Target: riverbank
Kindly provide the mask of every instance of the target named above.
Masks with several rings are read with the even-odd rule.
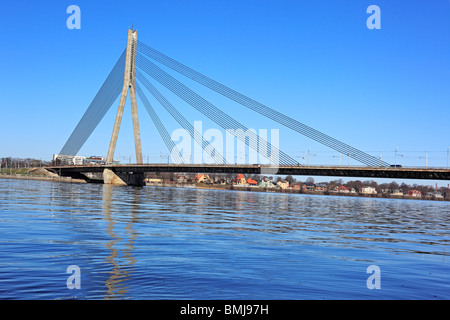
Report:
[[[224,184],[213,184],[197,183],[193,184],[173,183],[167,182],[169,183],[147,183],[146,186],[163,187],[193,188],[199,189],[222,190],[236,191],[259,192],[274,193],[297,194],[319,195],[332,196],[358,197],[369,198],[399,199],[420,200],[445,201],[450,201],[450,199],[442,198],[430,198],[422,197],[422,198],[403,195],[404,196],[396,196],[385,194],[369,194],[349,193],[335,192],[327,190],[328,191],[308,191],[291,189],[269,188],[262,188],[254,186],[243,186]]]
[[[47,170],[43,168],[36,168],[26,169],[22,168],[20,169],[5,169],[0,172],[0,179],[9,179],[30,180],[47,181],[54,182],[77,183],[86,183],[85,180],[78,179],[74,179],[70,177],[62,177]]]
[[[46,181],[55,182],[76,183],[86,183],[86,181],[77,179],[73,179],[69,177],[51,177],[39,176],[21,175],[17,175],[13,174],[13,175],[0,174],[0,179],[9,179],[30,180]]]
[[[163,187],[190,188],[200,189],[223,190],[236,191],[259,192],[277,193],[296,194],[322,195],[331,196],[361,197],[368,198],[402,199],[417,200],[450,201],[448,198],[432,198],[424,197],[420,198],[403,195],[404,196],[395,196],[387,194],[370,194],[348,193],[329,191],[308,191],[292,189],[268,188],[262,188],[254,186],[242,186],[225,184],[185,183],[165,182],[163,183],[147,183],[146,186]],[[24,171],[11,171],[10,173],[0,172],[0,179],[38,180],[39,181],[59,182],[68,183],[88,183],[84,180],[78,179],[74,179],[70,177],[61,177],[42,168],[35,168]]]

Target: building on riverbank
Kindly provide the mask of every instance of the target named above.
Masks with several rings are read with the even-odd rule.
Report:
[[[370,187],[365,187],[361,188],[361,193],[364,194],[377,194],[377,190],[373,187],[368,186]]]
[[[416,198],[422,198],[422,193],[418,190],[411,190],[408,192],[408,196]]]

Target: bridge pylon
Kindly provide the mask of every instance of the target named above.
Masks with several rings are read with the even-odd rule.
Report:
[[[142,153],[140,135],[138,116],[136,98],[135,82],[136,62],[137,30],[136,32],[129,28],[128,32],[125,67],[123,87],[117,112],[114,126],[106,160],[106,164],[112,164],[116,145],[127,95],[130,90],[130,98],[132,113],[136,158],[137,164],[142,164]]]
[[[137,35],[137,30],[128,29],[128,32],[125,63],[124,78],[123,86],[115,121],[111,139],[106,160],[106,164],[112,164],[116,145],[122,118],[128,91],[130,91],[130,97],[135,147],[136,157],[136,164],[142,164],[142,154],[138,114],[137,109],[135,83],[136,63]],[[108,184],[128,184],[118,177],[109,169],[105,169],[104,176],[104,182]]]

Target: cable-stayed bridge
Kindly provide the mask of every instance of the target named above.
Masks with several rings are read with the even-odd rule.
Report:
[[[397,166],[391,167],[390,164],[304,124],[293,118],[248,97],[192,69],[137,40],[137,31],[129,29],[128,34],[127,45],[103,84],[60,152],[60,157],[75,156],[120,95],[120,99],[105,165],[98,166],[57,166],[49,168],[63,175],[77,177],[81,177],[90,172],[103,172],[104,183],[138,185],[143,183],[143,173],[156,171],[177,172],[199,172],[314,175],[366,177],[425,179],[435,179],[446,180],[450,179],[449,170],[405,169]],[[361,163],[361,167],[306,167],[301,165],[291,156],[279,149],[278,144],[248,128],[234,117],[226,113],[204,98],[161,68],[157,63],[178,73],[254,112]],[[153,83],[159,84],[240,141],[265,159],[264,164],[236,165],[225,156],[222,150],[206,140],[202,135]],[[143,164],[137,104],[137,95],[145,107],[158,132],[172,156],[173,164],[163,165]],[[172,141],[171,136],[164,124],[147,97],[148,92],[200,147],[213,160],[214,164],[191,163],[191,158]],[[130,97],[136,157],[136,164],[124,165],[113,165],[114,154],[126,100],[129,91]]]

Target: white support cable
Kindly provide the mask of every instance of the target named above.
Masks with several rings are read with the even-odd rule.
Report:
[[[168,57],[163,54],[139,41],[138,42],[138,50],[150,57],[170,68],[215,91],[271,119],[283,125],[331,148],[342,153],[351,154],[353,158],[367,165],[380,165],[379,159],[350,146],[323,133],[305,125],[297,121],[235,91],[227,87]],[[382,160],[381,164],[385,167],[390,165]]]
[[[123,72],[125,61],[125,51],[124,51],[99,90],[81,119],[73,131],[71,135],[59,153],[62,155],[76,155],[110,108],[119,95],[123,84]]]
[[[225,129],[232,129],[239,132],[235,136],[248,145],[244,135],[237,130],[242,128],[242,132],[247,132],[259,146],[260,142],[271,146],[269,149],[278,149],[263,139],[260,139],[257,135],[240,123],[201,97],[164,71],[140,54],[138,54],[137,65],[141,69],[193,107],[209,118],[213,121],[221,126]],[[290,164],[295,165],[299,163],[279,149],[278,151],[281,159],[285,161],[285,164]]]
[[[193,126],[187,121],[185,117],[181,115],[178,111],[145,77],[138,69],[136,75],[137,78],[158,101],[166,110],[190,135],[193,140],[204,150],[214,159],[216,163],[225,165],[226,161],[222,155],[216,150],[214,151],[217,153],[214,157],[212,154],[214,150],[210,144],[206,141],[202,139],[201,133],[197,132]],[[218,159],[222,159],[222,161],[218,161]]]
[[[164,142],[167,148],[175,158],[176,163],[185,163],[183,159],[180,155],[180,153],[178,149],[172,140],[169,134],[156,113],[140,87],[136,81],[135,84],[136,90],[138,95],[143,103],[153,122]]]

